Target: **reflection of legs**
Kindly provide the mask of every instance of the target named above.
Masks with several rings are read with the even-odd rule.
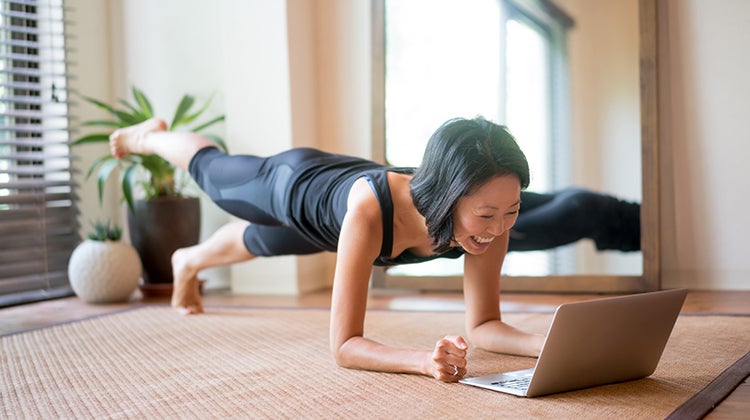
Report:
[[[624,251],[632,251],[640,249],[640,205],[619,200],[611,196],[595,193],[581,189],[567,189],[558,193],[550,194],[540,194],[524,192],[522,198],[522,208],[517,222],[512,231],[509,247],[510,251],[523,251],[547,249],[571,243],[584,238],[594,239],[598,250],[613,249]]]
[[[201,270],[217,266],[247,261],[255,257],[246,249],[243,239],[245,230],[250,223],[243,221],[229,223],[220,228],[207,240],[197,245],[177,250],[172,257],[172,261],[174,277],[174,289],[172,297],[172,306],[187,314],[203,312],[202,303],[200,295],[197,275]]]

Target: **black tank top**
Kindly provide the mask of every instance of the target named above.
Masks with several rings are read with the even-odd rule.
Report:
[[[414,254],[407,250],[403,252],[393,259],[390,256],[392,252],[393,240],[393,210],[394,212],[392,197],[387,178],[387,171],[409,174],[413,173],[413,169],[407,168],[389,168],[385,170],[373,171],[364,175],[377,197],[381,208],[383,231],[383,236],[380,254],[373,265],[386,266],[417,263],[424,262],[438,258],[457,258],[464,254],[460,248],[453,248],[445,253],[428,256],[419,256]]]
[[[457,258],[464,254],[460,248],[454,248],[442,254],[427,256],[418,256],[406,251],[394,258],[390,258],[393,244],[393,202],[387,178],[387,171],[410,174],[414,170],[410,168],[389,168],[371,161],[349,156],[319,152],[317,156],[307,161],[296,169],[292,177],[292,187],[289,191],[288,219],[293,226],[312,242],[316,244],[323,250],[335,252],[338,246],[338,241],[344,217],[346,213],[349,191],[356,180],[362,177],[367,179],[380,204],[383,228],[383,238],[380,254],[372,264],[379,266],[384,266],[417,263],[443,257]]]

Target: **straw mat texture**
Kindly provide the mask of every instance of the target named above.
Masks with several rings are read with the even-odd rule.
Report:
[[[337,367],[330,356],[328,345],[329,310],[303,309],[208,308],[206,315],[184,317],[163,306],[143,306],[135,309],[0,338],[0,399],[0,418],[419,418],[518,418],[541,417],[568,418],[662,418],[699,391],[750,349],[750,318],[681,315],[655,375],[641,380],[531,399],[520,398],[459,384],[446,384],[423,376],[350,370]],[[428,349],[445,334],[463,334],[463,313],[369,311],[366,323],[367,335],[388,345]],[[535,359],[497,355],[473,349],[469,357],[470,376],[532,367]],[[504,314],[507,322],[528,330],[545,332],[552,317],[547,314]]]

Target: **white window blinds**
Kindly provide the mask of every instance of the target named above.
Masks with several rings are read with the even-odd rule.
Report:
[[[79,241],[75,197],[70,155],[65,34],[65,18],[63,0],[0,0],[0,306],[51,297],[70,293],[67,271],[67,263],[72,250]]]

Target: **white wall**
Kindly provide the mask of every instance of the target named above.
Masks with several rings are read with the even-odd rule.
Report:
[[[735,0],[669,0],[660,3],[659,56],[661,163],[662,188],[661,229],[663,285],[667,287],[685,286],[700,289],[750,289],[750,265],[747,242],[750,237],[750,203],[747,172],[750,143],[747,124],[750,107],[750,56],[746,53],[750,34],[750,2]]]
[[[371,49],[371,8],[369,0],[316,0],[316,16],[318,59],[317,68],[318,74],[319,144],[321,148],[362,157],[371,157],[371,116],[372,112],[371,83],[372,54]]]
[[[109,12],[105,2],[96,2],[81,0],[72,0],[67,3],[74,11],[69,13],[68,18],[76,23],[66,29],[73,39],[72,46],[78,51],[72,59],[76,64],[71,69],[75,77],[69,80],[71,90],[77,94],[110,100],[112,96],[112,68],[110,58]],[[100,156],[109,152],[105,145],[90,145],[75,148],[73,152],[79,159],[73,163],[79,172],[73,176],[80,188],[76,191],[80,199],[79,205],[81,229],[81,237],[86,237],[91,222],[97,219],[107,219],[121,223],[115,192],[117,187],[113,181],[107,185],[102,206],[98,205],[96,176],[86,182],[85,175],[92,163]],[[94,119],[105,116],[98,109],[82,100],[79,96],[73,94],[73,113],[82,120]],[[74,139],[95,130],[74,131]]]

